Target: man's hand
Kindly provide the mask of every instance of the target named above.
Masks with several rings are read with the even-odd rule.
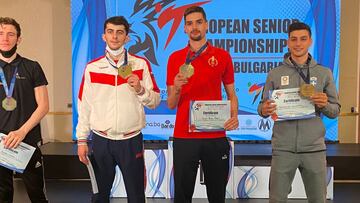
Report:
[[[87,157],[88,155],[88,147],[85,143],[84,145],[78,145],[78,156],[80,161],[86,165],[90,164],[89,163],[89,161]]]
[[[327,93],[317,92],[315,94],[310,97],[310,98],[317,107],[322,108],[326,106],[328,102],[328,98],[326,94]]]
[[[272,100],[266,100],[263,104],[262,106],[261,113],[263,116],[269,116],[275,113],[276,107],[276,105],[274,101]]]
[[[2,142],[3,142],[5,148],[15,148],[22,142],[25,137],[27,133],[23,130],[19,129],[18,130],[9,132],[9,133],[4,139]]]
[[[225,122],[224,126],[225,130],[231,131],[229,130],[236,130],[234,129],[238,128],[239,124],[238,118],[239,117],[236,116],[232,117]]]
[[[179,72],[175,77],[174,80],[174,85],[176,93],[181,92],[179,91],[183,88],[181,87],[189,82],[188,81],[187,77],[183,75],[183,74]]]
[[[132,87],[133,87],[137,94],[138,93],[140,92],[142,87],[140,83],[140,80],[138,76],[134,74],[132,74],[128,76],[127,79],[127,83]]]

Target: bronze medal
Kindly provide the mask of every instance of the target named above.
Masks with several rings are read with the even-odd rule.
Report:
[[[194,73],[194,67],[190,64],[184,64],[180,66],[180,71],[179,69],[180,73],[182,73],[185,77],[190,78]]]
[[[7,111],[12,111],[17,107],[17,103],[15,99],[12,97],[7,97],[2,101],[2,105],[3,109],[5,109]]]
[[[309,84],[303,84],[302,86],[301,84],[300,91],[301,96],[305,97],[309,97],[313,95],[315,92],[315,87],[313,85]]]
[[[126,78],[130,75],[132,74],[132,69],[131,65],[127,64],[128,65],[123,65],[118,68],[118,72],[119,76],[120,76],[125,79]]]

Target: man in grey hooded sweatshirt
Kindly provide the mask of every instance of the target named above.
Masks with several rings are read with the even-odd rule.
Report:
[[[272,90],[295,88],[299,88],[305,84],[314,86],[314,91],[308,99],[314,104],[315,112],[315,116],[311,118],[279,121],[275,120],[273,129],[272,142],[272,157],[270,179],[270,203],[279,203],[286,202],[296,170],[299,169],[303,180],[307,197],[310,203],[322,203],[326,202],[326,190],[327,186],[326,181],[326,162],[325,129],[320,116],[321,114],[331,118],[336,118],[340,111],[340,106],[331,70],[318,64],[311,56],[308,51],[312,43],[310,27],[303,23],[297,22],[289,25],[288,42],[289,54],[285,55],[283,64],[269,72],[263,92],[262,99],[258,107],[258,112],[260,116],[265,117],[276,115],[277,109],[274,100],[270,99],[269,95]]]

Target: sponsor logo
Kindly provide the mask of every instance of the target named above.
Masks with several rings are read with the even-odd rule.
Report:
[[[174,124],[173,123],[172,124],[170,120],[166,120],[163,122],[155,122],[157,121],[152,122],[148,122],[146,123],[146,127],[156,128],[167,129],[172,129],[174,128]]]
[[[202,104],[201,103],[197,103],[194,108],[194,110],[198,111],[202,106]]]
[[[166,100],[167,98],[167,90],[165,89],[160,89],[160,99],[162,100]]]
[[[271,121],[269,119],[265,119],[263,118],[259,120],[258,123],[258,129],[261,131],[265,132],[271,129]]]
[[[254,122],[250,119],[246,119],[244,123],[245,123],[245,126],[241,126],[240,129],[243,130],[257,130],[257,126],[252,123]]]
[[[16,73],[16,79],[21,79],[22,80],[26,79],[26,77],[20,76],[19,73]]]

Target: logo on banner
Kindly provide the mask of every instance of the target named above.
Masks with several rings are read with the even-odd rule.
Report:
[[[265,119],[263,118],[258,121],[258,126],[259,130],[265,132],[271,129],[271,121],[269,119]]]
[[[156,128],[165,129],[172,129],[174,128],[174,124],[173,123],[172,124],[170,120],[166,120],[163,122],[148,122],[146,123],[146,127]]]
[[[255,123],[254,125],[251,119],[246,119],[245,122],[240,122],[240,126],[238,127],[242,130],[246,130],[255,131],[257,130],[257,127]],[[243,123],[246,125],[241,125]]]
[[[248,88],[249,86],[248,93],[250,94],[254,94],[254,97],[252,103],[253,104],[255,103],[258,97],[259,97],[262,90],[265,84],[265,83],[256,84],[255,82],[255,84],[251,84],[251,82],[248,82]]]
[[[158,44],[159,40],[158,33],[160,30],[156,29],[152,24],[157,22],[158,28],[162,29],[166,25],[171,22],[171,28],[167,38],[166,43],[164,48],[165,50],[173,38],[179,27],[183,19],[183,15],[185,10],[190,7],[195,6],[200,6],[208,3],[211,1],[204,1],[183,5],[176,5],[175,0],[149,1],[140,0],[135,2],[133,7],[133,11],[129,18],[129,22],[134,22],[131,26],[131,38],[135,39],[136,43],[129,47],[129,52],[134,54],[138,54],[141,52],[151,63],[155,65],[159,65],[156,55],[156,51],[158,48]],[[137,31],[142,31],[140,32],[134,32]],[[165,9],[165,7],[169,7]],[[136,23],[138,22],[142,24]]]

